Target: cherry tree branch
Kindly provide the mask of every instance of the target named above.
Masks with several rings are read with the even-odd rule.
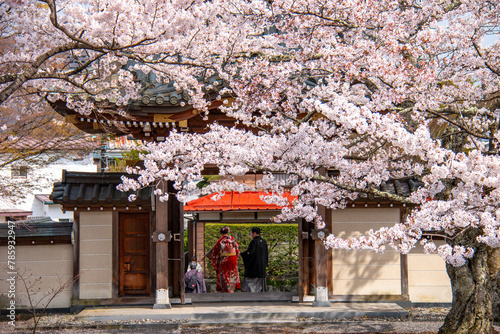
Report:
[[[485,58],[481,50],[480,51],[480,47],[474,40],[472,43],[477,53],[484,61],[485,66],[492,72],[496,74],[498,76],[500,76],[500,70],[494,69]]]
[[[385,199],[403,204],[415,205],[415,203],[405,197],[376,189],[375,187],[368,187],[362,188],[345,184],[336,180],[334,177],[325,176],[321,175],[315,175],[310,178],[310,180],[327,183],[331,184],[340,189],[348,191],[354,193],[361,193],[370,194],[380,198]],[[278,173],[284,173],[284,171],[273,170],[260,166],[258,166],[252,163],[246,162],[249,167],[257,171],[265,172]],[[300,175],[296,173],[288,173],[296,176],[300,177]]]
[[[490,139],[488,136],[482,135],[478,133],[473,132],[466,127],[466,126],[454,121],[438,112],[431,110],[427,110],[427,112],[438,117],[455,126],[472,136],[483,139]]]
[[[56,55],[67,51],[76,49],[80,48],[84,48],[84,45],[74,42],[70,42],[51,49],[36,58],[22,73],[18,74],[11,84],[1,91],[0,92],[0,105],[4,102],[17,90],[27,81],[33,77],[37,73],[39,69],[45,61]]]

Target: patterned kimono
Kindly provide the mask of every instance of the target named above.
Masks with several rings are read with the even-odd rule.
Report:
[[[217,281],[216,290],[223,292],[233,292],[237,289],[241,289],[237,264],[239,252],[239,245],[232,236],[222,236],[214,246],[210,260],[217,274]]]

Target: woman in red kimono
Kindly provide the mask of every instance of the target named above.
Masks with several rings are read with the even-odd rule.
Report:
[[[238,256],[240,252],[239,249],[239,245],[232,236],[228,235],[230,231],[229,227],[224,227],[220,229],[221,238],[216,243],[213,248],[210,260],[217,274],[217,281],[216,290],[223,292],[233,292],[237,289],[241,289],[238,270],[237,266]]]

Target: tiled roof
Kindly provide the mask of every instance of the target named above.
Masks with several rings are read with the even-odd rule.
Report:
[[[61,182],[54,183],[52,192],[49,197],[54,203],[59,204],[78,207],[79,206],[142,206],[146,207],[151,206],[151,188],[145,188],[140,190],[137,194],[134,191],[124,192],[119,191],[116,186],[120,184],[122,175],[132,178],[137,176],[120,173],[105,173],[77,172],[70,172],[63,169],[63,176]],[[128,201],[129,194],[136,194],[138,198],[132,202]]]
[[[24,137],[8,145],[7,149],[10,150],[15,149],[20,150],[35,149],[39,150],[58,151],[64,150],[65,151],[90,151],[99,148],[100,144],[98,141],[93,140],[89,137],[72,139],[55,139],[44,141],[40,141],[40,139],[31,137]]]
[[[34,197],[44,204],[53,204],[53,201],[49,198],[50,194],[38,194]]]
[[[0,216],[8,216],[12,217],[19,216],[28,216],[32,214],[32,211],[25,210],[19,209],[1,209],[0,212]]]
[[[53,221],[48,217],[39,218],[17,221],[15,223],[14,228],[16,239],[16,245],[36,245],[43,244],[66,243],[71,243],[71,237],[73,229],[73,222],[59,222]],[[9,230],[12,228],[9,224],[0,224],[0,235],[7,235]],[[4,246],[7,245],[7,238],[1,238],[4,240],[0,240],[0,246]]]
[[[414,178],[401,178],[403,179],[384,181],[379,187],[375,187],[375,188],[385,192],[387,192],[401,196],[406,197],[410,196],[412,192],[414,192],[424,184],[422,182]],[[359,195],[359,199],[363,199],[370,198],[370,196],[364,193]]]
[[[236,192],[227,192],[219,199],[215,201],[211,199],[215,194],[208,195],[188,202],[184,207],[184,211],[217,211],[240,210],[276,210],[281,208],[276,205],[267,203],[262,200],[260,196],[265,196],[269,194],[265,192],[255,192],[247,191],[242,193]],[[283,197],[287,197],[290,203],[294,200],[294,197],[288,192],[286,192]]]

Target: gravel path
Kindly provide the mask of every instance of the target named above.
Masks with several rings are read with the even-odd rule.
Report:
[[[190,333],[211,334],[248,334],[252,333],[295,334],[347,333],[354,334],[368,333],[377,334],[381,333],[402,334],[436,334],[450,308],[437,307],[435,308],[409,308],[409,317],[401,318],[351,318],[328,320],[309,318],[300,318],[293,324],[259,325],[250,325],[244,324],[236,326],[210,326],[206,325],[194,327],[183,322],[169,321],[117,321],[95,322],[77,320],[74,315],[66,314],[52,314],[41,319],[37,333],[49,334],[66,334],[85,333],[94,334],[143,333],[148,334],[159,333],[186,334]],[[0,325],[0,333],[12,333],[23,334],[32,332],[26,329],[31,326],[31,320],[17,320],[15,330],[6,322],[3,316]],[[500,330],[500,324],[497,325],[495,329]]]

